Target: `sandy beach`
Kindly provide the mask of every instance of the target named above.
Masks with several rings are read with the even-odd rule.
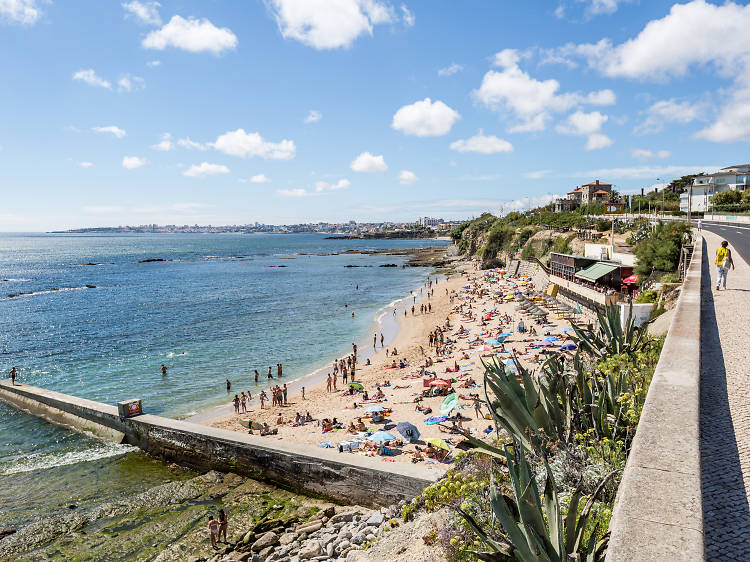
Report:
[[[336,391],[327,389],[327,376],[314,382],[308,380],[303,400],[300,388],[304,381],[288,384],[288,404],[272,407],[270,397],[262,410],[254,395],[246,413],[235,414],[233,410],[196,421],[225,429],[248,432],[242,420],[251,419],[261,424],[266,423],[278,433],[267,437],[336,448],[353,440],[367,441],[367,434],[348,432],[350,424],[358,425],[360,421],[372,432],[384,430],[403,440],[395,428],[398,422],[410,422],[421,434],[418,441],[395,447],[395,455],[377,457],[386,462],[429,462],[448,468],[449,463],[429,459],[418,453],[430,438],[443,439],[450,447],[449,462],[463,436],[449,431],[458,413],[463,427],[477,437],[483,437],[490,423],[485,417],[486,407],[476,411],[474,396],[483,396],[482,380],[483,370],[482,361],[507,360],[515,350],[525,368],[533,369],[546,358],[533,342],[543,339],[541,324],[533,326],[537,334],[519,333],[517,329],[521,314],[515,307],[519,303],[502,298],[502,291],[534,291],[533,285],[525,279],[505,279],[493,272],[475,271],[473,264],[463,264],[458,274],[419,289],[397,306],[395,316],[401,324],[395,340],[381,347],[379,333],[375,349],[370,345],[368,366],[362,349],[358,349],[356,379],[371,400],[364,401],[364,392],[347,393],[339,372]],[[446,396],[423,397],[423,392],[431,390],[445,394],[455,391],[459,398],[457,406],[442,423],[428,425],[424,422],[431,417],[441,416],[440,407]],[[558,337],[547,349],[557,351],[568,335],[561,330],[570,324],[550,313],[545,334]],[[366,410],[373,406],[392,410],[383,421],[373,422]],[[430,346],[429,337],[438,327],[442,330],[445,343],[438,354],[436,346]],[[324,432],[319,422],[335,418],[341,428]],[[355,444],[355,451],[341,453],[376,455],[374,451]],[[308,414],[313,421],[294,425],[297,414],[303,417]],[[502,345],[489,343],[502,333],[509,333]],[[449,384],[429,384],[434,378],[446,380]],[[383,395],[380,400],[373,400],[380,387]],[[429,305],[432,311],[422,313],[420,307]],[[418,412],[417,407],[432,409],[430,413]],[[527,328],[532,326],[531,320],[523,317]],[[283,386],[283,378],[272,382]],[[445,372],[457,366],[459,372]],[[409,363],[402,368],[398,364],[402,361]],[[395,346],[398,355],[391,355]]]

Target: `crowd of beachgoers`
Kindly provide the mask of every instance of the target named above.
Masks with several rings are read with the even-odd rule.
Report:
[[[288,393],[286,383],[271,390],[273,401],[249,401],[236,405],[234,413],[205,421],[213,426],[321,447],[337,449],[340,453],[379,456],[386,462],[409,462],[448,465],[458,450],[470,448],[464,433],[486,439],[494,436],[496,431],[485,405],[483,383],[484,364],[495,361],[514,372],[516,361],[529,370],[537,369],[551,354],[564,359],[576,346],[569,341],[570,321],[549,310],[546,315],[537,312],[544,303],[532,281],[527,276],[511,276],[503,269],[478,270],[476,264],[466,264],[455,274],[442,280],[432,279],[391,312],[401,323],[395,340],[386,346],[382,334],[374,333],[372,354],[367,357],[352,343],[352,354],[336,360],[320,382]],[[540,304],[535,315],[527,314],[529,299]]]

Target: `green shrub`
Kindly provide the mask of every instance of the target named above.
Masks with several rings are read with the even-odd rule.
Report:
[[[656,303],[658,299],[658,291],[652,290],[648,290],[641,293],[637,298],[635,302],[639,304],[650,303]]]
[[[733,190],[725,190],[727,191],[722,191],[715,194],[711,197],[711,203],[714,205],[718,205],[733,204],[740,203],[742,196],[741,192]]]
[[[692,229],[685,221],[676,221],[665,223],[660,221],[649,235],[638,243],[635,247],[636,262],[635,273],[641,276],[648,276],[653,269],[669,272],[676,271],[678,265],[684,234]]]
[[[603,219],[598,219],[596,222],[595,226],[597,231],[600,232],[604,232],[610,229],[611,227],[611,222],[607,220]]]

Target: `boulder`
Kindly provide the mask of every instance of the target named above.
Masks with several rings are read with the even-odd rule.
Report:
[[[337,514],[332,516],[330,520],[331,523],[334,524],[342,522],[351,522],[356,514],[356,512],[351,511]]]
[[[261,536],[259,539],[254,542],[251,548],[252,552],[258,552],[263,550],[266,548],[274,545],[278,542],[279,538],[277,534],[271,531]]]
[[[366,521],[366,526],[372,526],[377,527],[383,522],[385,518],[383,514],[379,512],[374,512]]]
[[[273,545],[272,545],[265,548],[259,552],[259,554],[263,560],[266,560],[273,551],[274,549]]]
[[[316,540],[310,540],[301,548],[298,554],[300,560],[307,560],[318,556],[322,554],[322,549],[320,543]]]
[[[280,526],[283,526],[283,522],[279,519],[271,519],[259,522],[253,529],[255,533],[259,535],[275,529]]]
[[[293,533],[284,533],[284,534],[280,536],[279,541],[282,546],[285,546],[293,543],[295,539],[295,534]]]
[[[305,533],[309,534],[322,528],[324,522],[320,521],[298,525],[295,529],[295,532],[300,534]]]

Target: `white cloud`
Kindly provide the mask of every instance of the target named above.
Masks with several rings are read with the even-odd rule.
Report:
[[[687,101],[677,101],[673,98],[670,99],[657,101],[646,110],[646,117],[642,122],[635,126],[633,132],[636,134],[650,134],[657,133],[662,131],[666,123],[673,123],[686,124],[698,119],[705,110],[705,105],[700,103],[692,104]]]
[[[92,127],[92,131],[100,133],[109,133],[113,135],[117,138],[122,138],[126,135],[126,131],[114,125],[108,126],[100,126]]]
[[[603,124],[608,120],[608,116],[597,111],[586,113],[579,110],[568,116],[566,121],[557,125],[556,129],[558,133],[572,135],[589,135],[600,131]]]
[[[394,22],[395,16],[392,7],[378,0],[266,0],[267,5],[275,18],[282,36],[288,39],[293,39],[319,50],[328,49],[347,48],[362,34],[372,35],[374,25]]]
[[[124,92],[128,92],[141,90],[145,88],[145,82],[143,78],[136,76],[132,76],[127,74],[118,79],[118,91]]]
[[[382,155],[375,156],[369,152],[363,152],[351,162],[350,166],[353,171],[360,172],[384,172],[388,170],[388,166],[386,164]]]
[[[402,16],[404,24],[408,27],[411,27],[415,25],[415,18],[414,13],[410,11],[406,5],[401,4],[400,8],[402,12]]]
[[[529,209],[547,205],[559,197],[559,195],[549,194],[533,197],[525,197],[509,201],[504,201],[501,206],[503,213],[507,213],[513,211],[524,211]]]
[[[161,65],[161,61],[159,60],[152,60],[154,61],[149,61],[145,64],[149,67],[152,68],[157,67]]]
[[[305,189],[297,188],[294,189],[281,189],[277,190],[277,194],[281,196],[288,197],[305,197],[309,195],[309,194]]]
[[[143,2],[136,0],[131,0],[131,1],[123,3],[122,6],[126,12],[126,17],[130,16],[134,17],[142,23],[150,25],[161,25],[162,21],[158,11],[160,4],[157,2]]]
[[[484,136],[481,129],[478,134],[468,139],[464,139],[458,140],[450,144],[451,149],[462,153],[469,152],[474,152],[482,154],[493,154],[513,151],[513,146],[510,142],[493,135]]]
[[[452,64],[446,67],[442,68],[438,70],[438,76],[445,77],[453,75],[463,70],[464,66],[456,63],[452,63]]]
[[[203,162],[199,165],[192,165],[190,168],[183,172],[183,175],[189,177],[205,177],[210,175],[227,174],[230,172],[229,168],[223,165]]]
[[[485,75],[479,88],[473,92],[474,97],[481,103],[494,110],[509,113],[520,121],[510,128],[509,132],[526,132],[543,130],[552,114],[566,111],[578,105],[586,104],[595,105],[610,105],[615,103],[615,94],[610,89],[591,92],[585,95],[577,92],[569,93],[559,93],[560,85],[556,79],[550,79],[541,81],[532,77],[518,66],[521,55],[517,50],[506,49],[494,55],[493,64],[503,69],[500,71],[490,70]]]
[[[147,160],[136,156],[124,156],[122,162],[122,166],[127,169],[136,169],[141,167],[147,164]]]
[[[240,180],[240,181],[253,183],[258,184],[262,184],[271,183],[271,179],[266,176],[264,175],[266,174],[258,174],[253,176],[247,180]]]
[[[228,28],[218,28],[207,19],[183,18],[178,15],[174,15],[169,22],[159,29],[151,32],[143,39],[142,44],[144,48],[163,50],[169,46],[192,52],[210,52],[216,55],[228,50],[232,50],[238,45],[238,40],[235,34]]]
[[[316,110],[310,110],[308,114],[304,120],[304,123],[308,124],[317,122],[321,120],[322,118],[322,114],[320,111]]]
[[[552,172],[549,170],[538,170],[524,173],[523,176],[528,179],[541,179],[548,176]]]
[[[607,15],[615,13],[618,9],[619,5],[631,1],[629,0],[582,0],[587,4],[586,9],[586,13],[591,16],[600,15]]]
[[[191,149],[199,150],[200,151],[204,151],[208,150],[209,146],[192,140],[188,137],[184,138],[177,141],[178,145],[184,148]]]
[[[42,16],[42,11],[38,8],[38,4],[37,0],[0,0],[0,20],[4,19],[12,23],[29,24],[35,23]]]
[[[171,134],[167,132],[161,135],[161,141],[155,145],[151,145],[153,149],[161,151],[170,151],[174,149],[174,143],[172,142],[172,138]]]
[[[750,139],[750,79],[745,78],[739,88],[732,89],[728,103],[721,109],[713,124],[697,132],[695,136],[709,141],[721,143],[743,141]]]
[[[571,177],[578,178],[584,178],[599,177],[608,178],[608,181],[614,179],[649,179],[653,180],[657,178],[679,177],[690,174],[704,172],[709,173],[719,168],[723,165],[710,165],[706,166],[700,165],[668,166],[645,166],[613,168],[600,169],[576,172],[570,175]]]
[[[586,150],[596,150],[604,148],[612,145],[614,141],[606,135],[601,133],[595,133],[588,136],[587,142],[585,146]]]
[[[111,83],[103,78],[99,77],[93,69],[82,69],[72,74],[73,80],[77,80],[82,81],[91,86],[100,87],[111,89]]]
[[[278,143],[269,142],[264,140],[259,133],[246,133],[242,128],[235,131],[229,131],[218,137],[215,143],[213,143],[214,148],[227,154],[240,157],[251,157],[256,156],[265,159],[273,159],[286,160],[294,158],[296,150],[294,142],[290,140],[285,139]]]
[[[79,163],[79,166],[83,168],[88,168],[93,167],[93,162],[83,161]]]
[[[401,107],[394,115],[391,127],[405,134],[422,137],[446,135],[453,125],[460,117],[459,113],[438,99],[433,103],[429,98]]]
[[[646,149],[631,149],[631,155],[635,158],[642,161],[646,161],[653,158],[665,159],[671,156],[671,152],[667,150],[654,151]]]
[[[319,181],[315,183],[315,192],[319,193],[331,191],[335,191],[349,188],[351,184],[348,179],[342,179],[337,182],[333,184],[328,183],[323,181]]]
[[[410,185],[416,182],[418,178],[414,172],[407,170],[402,170],[399,174],[399,183],[402,185]]]

